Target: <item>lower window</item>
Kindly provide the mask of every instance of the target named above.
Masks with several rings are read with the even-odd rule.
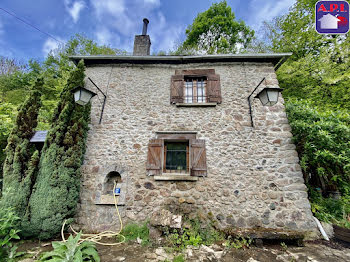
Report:
[[[153,175],[160,176],[158,175],[173,173],[174,175],[181,174],[191,176],[207,176],[207,171],[205,141],[202,139],[196,139],[196,135],[195,132],[177,131],[179,132],[159,131],[156,139],[149,140],[146,167],[148,175]]]
[[[189,143],[187,142],[169,142],[165,141],[164,144],[164,163],[163,172],[168,173],[189,173]]]

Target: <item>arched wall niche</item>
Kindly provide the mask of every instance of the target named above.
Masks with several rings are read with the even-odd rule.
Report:
[[[110,165],[99,169],[97,176],[97,181],[98,185],[97,187],[95,200],[95,204],[100,205],[115,205],[113,193],[114,183],[116,181],[117,186],[121,188],[121,192],[118,198],[118,205],[125,205],[125,199],[127,187],[127,177],[125,169],[114,165]]]

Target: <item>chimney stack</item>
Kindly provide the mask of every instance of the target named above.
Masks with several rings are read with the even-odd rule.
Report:
[[[147,29],[149,21],[147,18],[144,18],[143,21],[143,26],[142,35],[136,35],[134,40],[134,44],[133,55],[136,56],[145,56],[150,55],[150,49],[151,43],[149,35],[147,35]]]

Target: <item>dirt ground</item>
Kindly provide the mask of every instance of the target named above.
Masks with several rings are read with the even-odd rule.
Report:
[[[304,247],[300,247],[289,245],[283,248],[280,244],[264,244],[262,248],[253,246],[247,249],[223,249],[222,256],[220,257],[211,256],[210,254],[203,253],[201,248],[193,248],[191,254],[184,252],[187,261],[206,261],[239,262],[271,262],[275,261],[296,262],[348,262],[350,261],[350,246],[343,243],[333,241],[329,242],[325,241],[315,241],[311,242],[306,242]],[[160,247],[144,247],[136,243],[129,243],[116,246],[106,246],[96,245],[102,262],[116,262],[120,261],[131,262],[156,261],[166,261],[164,257],[157,256],[157,249]],[[50,242],[25,241],[19,246],[19,251],[27,251],[26,258],[19,261],[26,262],[36,261],[41,252],[51,250]],[[167,260],[172,262],[172,254],[166,254],[171,258]]]

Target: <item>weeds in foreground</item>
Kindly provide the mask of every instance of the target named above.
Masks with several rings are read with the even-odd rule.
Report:
[[[185,258],[183,254],[181,254],[179,255],[174,257],[173,262],[185,262]]]
[[[243,237],[244,236],[239,236],[232,239],[232,238],[230,235],[227,240],[224,243],[225,247],[230,249],[233,248],[238,249],[245,248],[243,249],[249,248],[252,242],[252,239]]]
[[[282,249],[284,252],[287,251],[287,247],[288,248],[286,244],[283,242],[280,243]]]
[[[203,226],[198,218],[195,219],[185,219],[185,223],[187,226],[181,229],[175,229],[165,228],[164,232],[166,239],[167,244],[170,250],[176,251],[178,252],[184,250],[187,246],[191,245],[196,247],[202,245],[210,245],[218,241],[224,241],[224,234],[218,231],[210,224],[209,224],[204,227]]]
[[[100,262],[100,258],[97,251],[94,243],[85,241],[79,244],[81,233],[80,233],[74,237],[70,235],[66,242],[61,241],[59,242],[52,242],[53,251],[43,253],[41,257],[40,261],[54,262],[58,261],[67,262],[86,261],[95,262]]]
[[[18,234],[21,230],[18,230],[16,225],[20,218],[16,216],[12,209],[8,208],[3,208],[0,212],[0,261],[12,262],[13,261],[20,256],[24,255],[24,252],[17,252],[17,246],[12,243],[13,239],[19,240],[20,238]]]
[[[134,241],[138,239],[141,239],[141,245],[145,246],[150,244],[151,243],[149,235],[149,230],[147,226],[148,222],[146,222],[141,225],[135,224],[134,223],[126,225],[123,229],[121,233],[125,238],[125,241]]]
[[[165,228],[165,234],[168,247],[166,251],[173,252],[181,252],[186,249],[187,246],[195,246],[206,245],[208,246],[217,242],[223,243],[226,248],[233,248],[237,249],[244,248],[249,248],[252,243],[252,239],[238,236],[233,239],[231,235],[226,238],[224,233],[219,231],[210,223],[204,226],[197,217],[196,219],[186,219],[184,224],[188,226],[177,230],[173,229]]]

